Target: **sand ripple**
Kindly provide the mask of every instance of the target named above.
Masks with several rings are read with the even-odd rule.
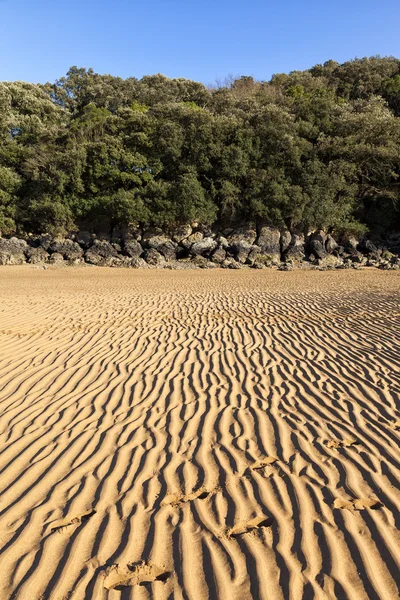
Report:
[[[394,600],[399,598],[399,557],[400,321],[399,274],[383,272],[282,273],[266,272],[148,272],[95,269],[39,270],[23,267],[2,269],[0,275],[0,598],[27,600],[106,599],[217,600]]]

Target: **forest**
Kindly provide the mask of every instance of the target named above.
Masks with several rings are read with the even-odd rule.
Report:
[[[400,59],[373,57],[352,60],[341,65],[331,60],[307,70],[275,75],[268,81],[256,81],[251,76],[231,77],[213,86],[181,78],[173,80],[159,74],[136,79],[97,74],[91,69],[73,67],[55,83],[35,84],[17,81],[0,83],[0,233],[5,236],[47,232],[62,235],[80,229],[98,232],[133,223],[167,227],[194,222],[206,226],[226,226],[243,222],[264,223],[302,233],[318,229],[357,235],[400,229]]]

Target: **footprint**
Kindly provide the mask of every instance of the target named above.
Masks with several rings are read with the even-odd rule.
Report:
[[[274,521],[273,517],[267,517],[263,514],[262,516],[256,517],[248,521],[242,522],[227,530],[225,534],[229,537],[238,537],[259,528],[271,527]]]
[[[391,422],[389,426],[390,426],[391,429],[395,430],[399,430],[400,428],[400,419],[398,419],[396,420]]]
[[[353,445],[357,445],[359,443],[356,439],[352,438],[348,438],[350,439],[338,440],[327,440],[323,443],[329,448],[333,448],[335,449],[343,447],[349,447]]]
[[[337,498],[334,502],[333,506],[338,509],[361,510],[371,509],[374,510],[381,508],[383,506],[381,502],[375,499],[367,498],[361,498],[350,500],[345,500]]]
[[[201,488],[191,493],[186,495],[175,493],[167,494],[162,502],[162,505],[178,506],[184,503],[193,501],[197,499],[201,500],[205,499],[214,494],[218,490],[209,491]]]
[[[271,456],[263,459],[258,460],[253,463],[250,467],[252,470],[259,470],[263,469],[268,466],[269,466],[278,461],[279,460],[275,457]]]
[[[72,518],[65,518],[55,522],[53,524],[51,527],[51,531],[60,530],[72,525],[78,525],[85,522],[89,520],[89,518],[97,512],[95,510],[91,509]]]
[[[104,587],[109,590],[113,589],[120,590],[126,587],[137,585],[144,585],[152,583],[156,581],[166,582],[173,573],[163,568],[149,562],[142,561],[139,563],[122,566],[116,564],[108,568],[104,574]]]

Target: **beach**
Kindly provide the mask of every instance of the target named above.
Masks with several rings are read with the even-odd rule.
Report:
[[[325,271],[223,270],[135,270],[92,267],[38,268],[26,265],[0,269],[0,600],[153,600],[395,600],[399,598],[400,408],[400,273],[373,269]]]

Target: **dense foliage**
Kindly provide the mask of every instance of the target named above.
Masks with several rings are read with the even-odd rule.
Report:
[[[330,61],[306,71],[274,75],[269,82],[258,82],[246,76],[209,89],[200,83],[158,75],[124,79],[73,67],[56,84],[36,85],[22,82],[0,83],[0,231],[5,235],[30,232],[65,232],[80,228],[105,231],[132,222],[169,226],[184,222],[227,225],[240,221],[266,222],[294,230],[324,229],[362,231],[365,226],[391,230],[399,224],[398,203],[400,195],[400,59],[372,57],[340,64]]]

